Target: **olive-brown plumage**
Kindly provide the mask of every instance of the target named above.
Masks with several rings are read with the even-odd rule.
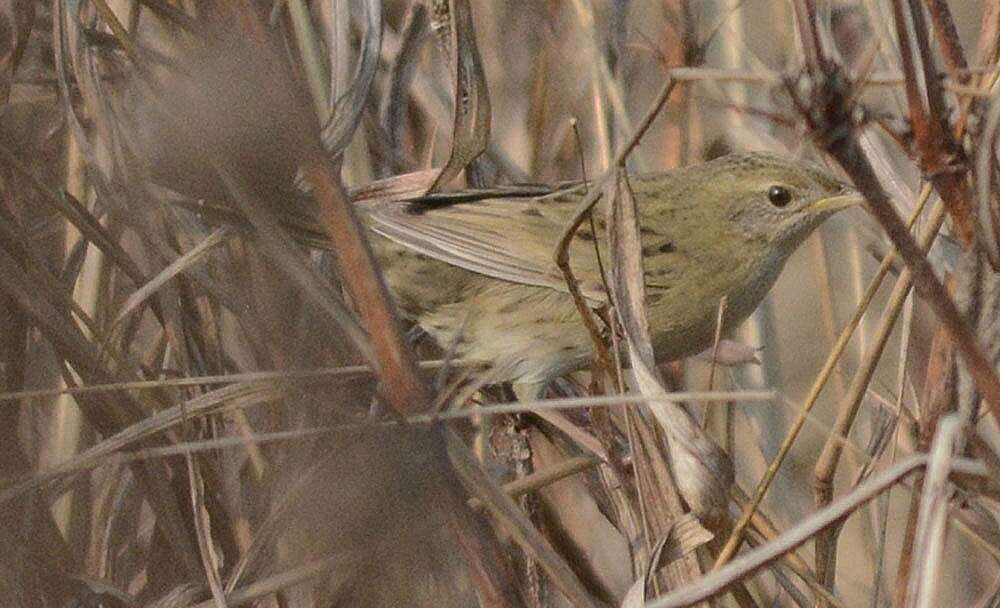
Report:
[[[390,289],[404,315],[420,325],[444,347],[454,346],[458,357],[495,365],[501,378],[519,382],[541,382],[585,365],[591,358],[591,342],[554,261],[555,242],[585,190],[577,184],[538,198],[498,198],[443,205],[423,205],[418,202],[378,203],[364,208],[363,217],[376,237],[372,241]],[[861,201],[859,195],[842,183],[810,165],[767,154],[738,154],[669,172],[634,176],[629,179],[639,208],[650,325],[657,359],[673,361],[711,346],[720,299],[728,297],[726,330],[739,324],[755,309],[775,281],[789,256],[818,225],[838,210]],[[603,223],[598,221],[596,235],[585,224],[570,244],[571,264],[585,296],[596,305],[606,301],[594,244],[608,261]]]

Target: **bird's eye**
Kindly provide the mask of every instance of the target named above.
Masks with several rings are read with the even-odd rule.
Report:
[[[772,205],[780,208],[786,206],[791,200],[791,194],[787,188],[777,185],[769,187],[768,194],[768,198]]]

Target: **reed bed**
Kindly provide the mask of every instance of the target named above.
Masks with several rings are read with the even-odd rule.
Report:
[[[1000,3],[996,0],[761,0],[565,1],[371,0],[242,2],[178,0],[7,0],[0,11],[0,538],[0,604],[14,606],[810,606],[1000,606],[1000,379],[1000,213]],[[658,367],[648,355],[635,277],[618,271],[613,311],[631,348],[625,360],[595,331],[598,365],[560,380],[530,400],[483,367],[459,360],[399,321],[353,207],[360,200],[586,178],[595,183],[750,149],[775,151],[817,163],[853,182],[869,203],[827,224],[797,253],[752,321],[701,356]],[[626,192],[609,216],[616,268],[639,267]]]

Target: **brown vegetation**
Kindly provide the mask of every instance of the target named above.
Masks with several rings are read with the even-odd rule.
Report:
[[[23,606],[463,606],[994,606],[1000,602],[1000,378],[1000,1],[624,0],[373,0],[244,2],[179,0],[4,0],[0,5],[0,551],[0,605]],[[607,201],[614,307],[594,313],[580,296],[581,323],[588,323],[599,354],[591,371],[555,382],[536,401],[419,339],[397,319],[352,202],[582,177],[594,181],[589,202]],[[719,340],[707,358],[656,368],[646,335],[636,214],[623,174],[697,162],[732,149],[770,149],[823,164],[855,184],[870,204],[827,225],[795,256],[772,295],[736,341]],[[565,248],[553,256],[575,287]],[[592,219],[584,207],[563,239]]]

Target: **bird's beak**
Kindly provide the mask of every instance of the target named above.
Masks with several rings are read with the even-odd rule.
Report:
[[[818,199],[804,209],[813,213],[830,213],[862,203],[864,199],[860,193],[852,189],[848,189],[840,194],[826,198]]]

